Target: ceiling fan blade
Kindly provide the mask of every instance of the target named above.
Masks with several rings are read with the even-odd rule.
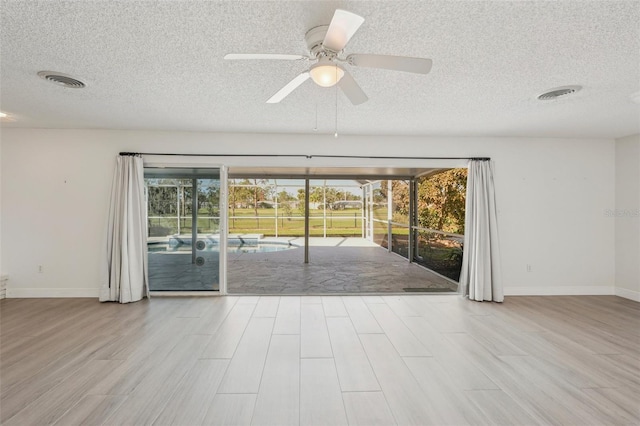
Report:
[[[333,17],[326,34],[323,43],[324,48],[336,52],[342,51],[348,42],[362,24],[364,22],[364,18],[353,13],[340,9],[336,9]]]
[[[357,83],[349,73],[345,69],[344,75],[339,82],[338,85],[347,97],[351,101],[353,105],[358,105],[363,103],[367,101],[368,97]]]
[[[268,100],[267,99],[266,103],[278,103],[281,101],[303,83],[310,77],[309,72],[304,72],[292,80],[282,88]]]
[[[300,55],[280,54],[232,54],[224,55],[224,59],[229,60],[302,60],[309,59],[308,57]]]
[[[351,54],[346,58],[349,64],[356,66],[374,68],[378,68],[422,74],[426,74],[430,72],[432,65],[432,59],[399,56],[384,55],[366,54]]]

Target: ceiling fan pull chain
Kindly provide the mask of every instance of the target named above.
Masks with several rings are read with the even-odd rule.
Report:
[[[315,106],[315,126],[313,130],[316,131],[318,130],[318,105],[316,101]]]
[[[334,138],[338,138],[338,86],[336,83],[335,88],[335,129]],[[338,80],[338,68],[337,66],[335,67],[336,71],[336,80]]]

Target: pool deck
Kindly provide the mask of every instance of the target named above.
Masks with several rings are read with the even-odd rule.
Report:
[[[309,253],[309,264],[304,264],[304,238],[269,238],[268,240],[291,244],[300,248],[296,249],[267,253],[228,253],[228,292],[238,294],[316,294],[339,293],[394,293],[417,292],[449,292],[457,290],[457,284],[403,258],[363,238],[344,238],[340,237],[310,238]]]
[[[436,292],[451,292],[457,290],[457,284],[403,258],[363,238],[315,237],[310,238],[309,253],[309,264],[304,264],[304,239],[296,237],[269,238],[260,241],[292,245],[297,248],[274,252],[245,253],[232,251],[228,253],[228,293],[233,294],[320,294]],[[218,266],[217,252],[201,253],[205,261],[203,266],[191,265],[189,252],[160,254],[149,253],[149,266],[152,290],[218,290],[218,283],[213,283],[210,277],[215,276]]]

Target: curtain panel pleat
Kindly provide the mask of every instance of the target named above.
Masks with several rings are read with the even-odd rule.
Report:
[[[101,289],[99,298],[100,302],[113,301],[121,303],[128,303],[137,301],[149,296],[148,283],[148,264],[146,244],[147,232],[146,209],[144,190],[144,174],[143,161],[140,156],[124,155],[118,157],[112,186],[108,216],[107,230],[102,272]]]
[[[504,298],[501,272],[500,255],[497,224],[497,214],[493,174],[493,166],[491,161],[470,160],[467,184],[466,202],[464,247],[460,283],[462,293],[474,301],[489,301],[502,302]]]

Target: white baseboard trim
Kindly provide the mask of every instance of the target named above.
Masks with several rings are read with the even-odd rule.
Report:
[[[535,286],[537,287],[504,287],[504,296],[549,296],[554,295],[558,296],[563,295],[616,295],[614,286],[564,286],[542,287]]]
[[[6,298],[97,298],[99,297],[99,288],[6,288]]]
[[[635,301],[640,302],[640,292],[618,287],[616,287],[615,290],[615,295],[621,297]]]
[[[621,288],[615,288],[611,286],[557,286],[553,287],[505,287],[504,292],[505,296],[540,296],[563,295],[614,295],[640,302],[640,292]],[[6,298],[99,298],[99,289],[95,288],[6,288]],[[162,296],[156,292],[152,292],[152,296]],[[220,295],[220,292],[210,292],[216,295]],[[193,296],[193,293],[189,293],[188,296]]]

